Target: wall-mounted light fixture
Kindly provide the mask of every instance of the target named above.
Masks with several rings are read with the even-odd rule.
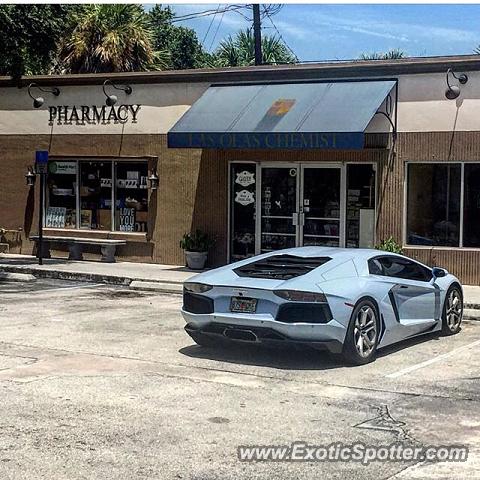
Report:
[[[43,92],[51,93],[56,97],[60,95],[60,90],[56,87],[48,88],[50,87],[41,87],[37,84],[36,83],[32,83],[28,85],[28,94],[33,100],[33,107],[36,109],[40,108],[44,103],[45,102],[44,98],[40,96],[38,97],[34,97],[31,92],[32,88],[36,88]]]
[[[156,170],[153,170],[150,176],[148,177],[150,189],[153,191],[158,189],[159,183],[159,178],[157,174]]]
[[[30,187],[35,185],[36,175],[32,166],[29,166],[26,174],[25,175],[26,182],[27,186],[31,186]]]
[[[457,76],[450,68],[447,70],[446,77],[447,88],[445,94],[446,98],[450,100],[456,99],[460,94],[460,90],[459,86],[455,85],[451,85],[449,81],[449,77],[450,73],[455,79],[457,79],[461,85],[467,84],[468,78],[466,74],[461,74]]]
[[[103,93],[104,93],[106,97],[106,101],[105,102],[107,106],[112,106],[116,104],[119,98],[115,95],[108,95],[105,89],[106,85],[109,85],[118,90],[122,90],[123,91],[128,95],[130,95],[133,91],[131,86],[127,85],[118,85],[114,84],[111,80],[107,79],[108,80],[105,80],[102,87],[103,89]]]

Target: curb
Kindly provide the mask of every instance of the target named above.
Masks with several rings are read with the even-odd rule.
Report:
[[[480,309],[464,308],[463,317],[463,319],[475,321],[480,321]]]
[[[75,280],[88,282],[103,283],[118,285],[123,285],[128,286],[133,279],[125,277],[109,275],[95,274],[84,273],[68,272],[53,270],[46,270],[29,267],[4,266],[0,266],[0,271],[10,273],[20,273],[33,275],[37,278],[43,278],[67,280]]]
[[[175,282],[168,282],[151,280],[147,281],[142,279],[121,276],[97,274],[70,272],[42,269],[26,266],[8,266],[0,265],[0,280],[3,278],[14,281],[11,276],[23,276],[19,281],[31,281],[42,278],[80,281],[96,283],[103,283],[111,285],[128,286],[135,290],[142,290],[181,294],[183,291],[183,283]]]
[[[27,273],[14,273],[2,271],[0,271],[0,281],[3,280],[11,281],[16,282],[32,282],[37,280],[37,279],[34,275]]]
[[[153,291],[166,293],[177,294],[183,294],[183,285],[179,283],[171,283],[151,281],[143,281],[135,280],[130,283],[129,288],[133,290]]]

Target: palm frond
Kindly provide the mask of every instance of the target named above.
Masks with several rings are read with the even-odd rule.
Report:
[[[166,52],[156,52],[153,47],[153,33],[147,17],[141,5],[127,4],[97,4],[86,6],[76,18],[76,26],[59,48],[59,63],[63,72],[68,73],[141,71],[166,68],[167,64]]]

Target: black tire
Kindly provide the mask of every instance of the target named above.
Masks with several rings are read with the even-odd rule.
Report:
[[[191,331],[187,331],[187,332],[190,336],[198,345],[211,348],[216,347],[218,347],[218,342],[217,342],[213,339],[207,335],[203,334],[200,332]]]
[[[460,331],[463,314],[463,298],[461,289],[456,285],[452,285],[448,290],[445,299],[442,312],[442,334],[446,336],[457,334]]]
[[[376,356],[376,352],[379,338],[380,326],[379,314],[376,306],[370,299],[363,299],[358,301],[352,312],[343,347],[342,356],[345,362],[352,365],[364,365],[374,360]],[[364,328],[358,328],[363,317],[362,310],[367,315]],[[362,349],[367,345],[367,350]],[[360,350],[364,352],[362,356]],[[360,343],[361,347],[357,347]]]

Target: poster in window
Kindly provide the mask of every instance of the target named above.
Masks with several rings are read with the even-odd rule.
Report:
[[[135,208],[119,208],[119,230],[126,232],[133,232],[135,225]]]
[[[247,187],[255,183],[255,173],[251,172],[244,170],[244,171],[237,173],[236,174],[236,178],[235,182],[243,187]]]
[[[254,203],[254,196],[253,192],[249,192],[248,190],[242,190],[238,192],[236,192],[235,198],[235,202],[239,203],[241,205],[245,206]]]
[[[80,214],[80,224],[81,228],[91,228],[92,226],[92,210],[81,209]]]
[[[46,214],[45,226],[51,228],[65,228],[66,214],[66,207],[48,207]]]

